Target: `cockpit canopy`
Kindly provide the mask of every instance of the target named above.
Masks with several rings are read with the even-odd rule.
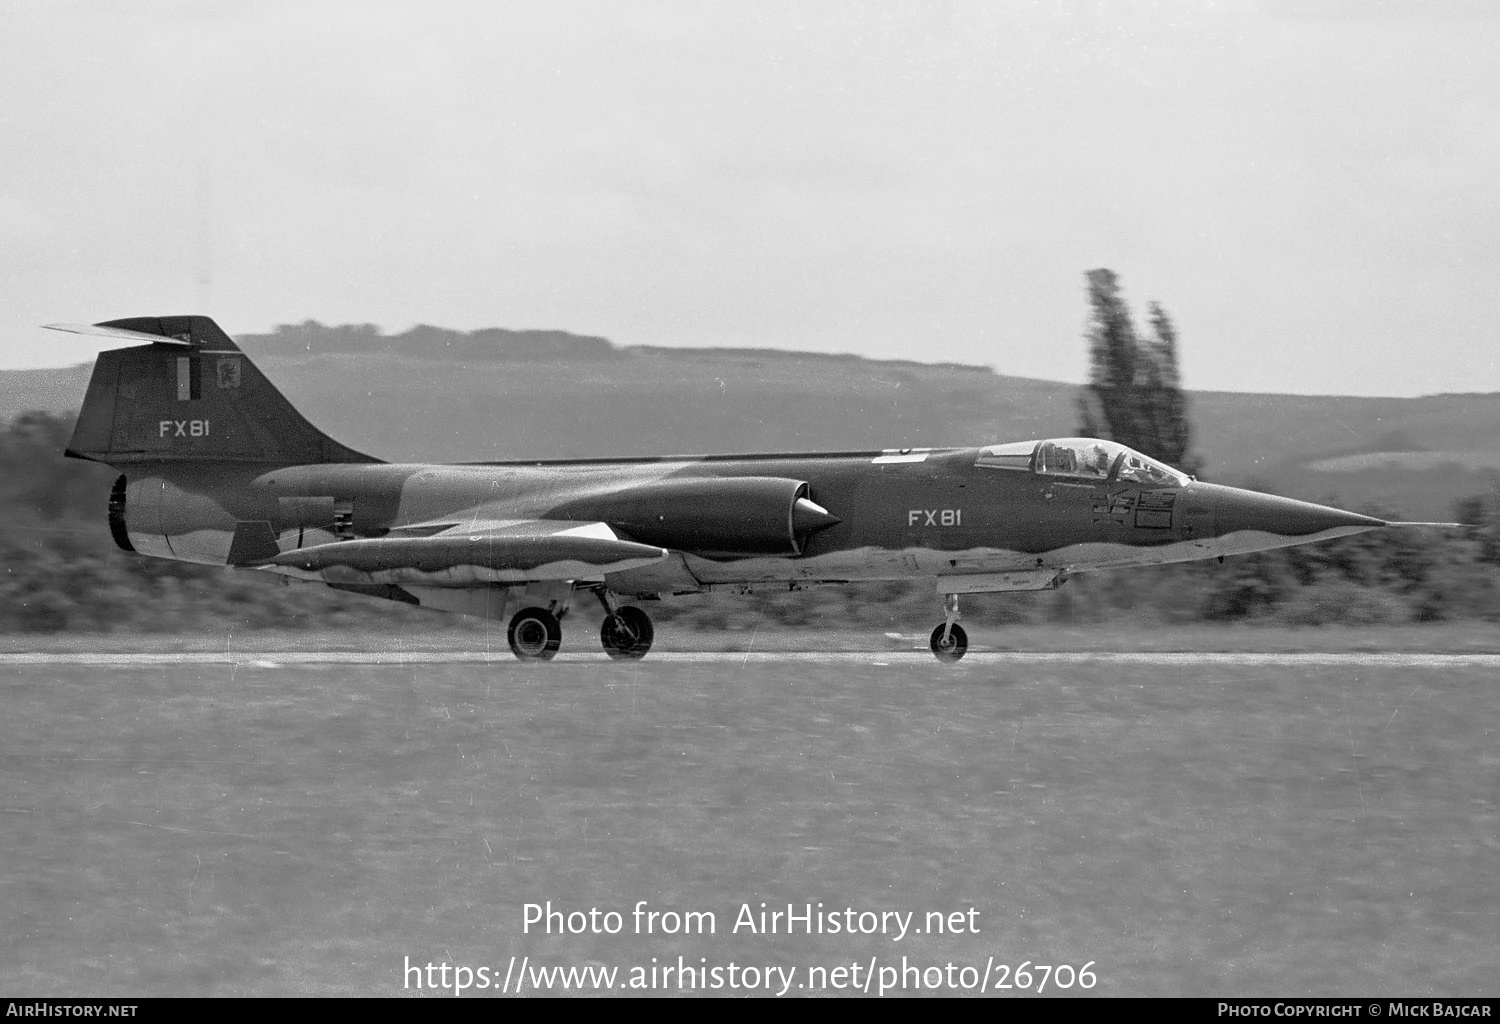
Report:
[[[1048,440],[1020,442],[989,446],[982,449],[976,463],[977,467],[1035,472],[1040,475],[1089,481],[1131,483],[1151,487],[1179,487],[1185,485],[1190,478],[1176,470],[1115,442],[1090,438],[1056,438]]]

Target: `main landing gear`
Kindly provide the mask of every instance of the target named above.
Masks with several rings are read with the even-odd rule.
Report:
[[[620,608],[617,613],[605,617],[601,630],[601,642],[607,654],[614,660],[639,660],[649,651],[654,637],[654,630],[648,614],[634,606]]]
[[[957,594],[947,594],[945,600],[945,622],[934,629],[931,638],[930,645],[933,653],[941,662],[957,662],[965,655],[968,645],[966,631],[956,622],[960,617]]]
[[[568,611],[567,603],[557,599],[548,607],[525,607],[512,618],[507,633],[508,642],[515,656],[522,661],[550,661],[560,648],[562,638],[561,619]],[[639,660],[650,650],[654,637],[653,625],[647,613],[638,607],[619,605],[614,595],[603,589],[595,591],[606,612],[600,634],[601,644],[608,655],[615,660]]]
[[[654,637],[653,625],[647,613],[638,607],[619,605],[614,596],[605,587],[594,591],[606,613],[601,628],[600,637],[602,646],[609,657],[615,660],[639,660],[650,650]]]
[[[537,607],[523,608],[512,618],[507,634],[508,643],[516,657],[523,661],[543,661],[552,659],[560,648],[562,633],[559,617],[551,611]]]

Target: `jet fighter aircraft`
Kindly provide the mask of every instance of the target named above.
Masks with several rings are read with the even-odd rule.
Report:
[[[957,602],[962,593],[1051,590],[1078,572],[1207,559],[1337,538],[1395,524],[1338,509],[1199,481],[1115,442],[1073,436],[966,448],[453,464],[391,464],[341,445],[306,421],[211,318],[172,315],[52,327],[135,342],[98,356],[67,456],[106,463],[122,472],[111,493],[107,516],[115,542],[128,552],[315,580],[341,590],[507,622],[509,645],[520,660],[550,660],[563,642],[561,622],[579,592],[592,593],[606,611],[599,641],[613,659],[640,659],[653,645],[652,619],[633,601],[717,591],[752,592],[881,579],[926,578],[943,601],[944,619],[931,633],[931,650],[942,661],[957,661],[968,649]]]

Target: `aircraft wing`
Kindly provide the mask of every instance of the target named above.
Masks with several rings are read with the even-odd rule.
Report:
[[[548,580],[598,580],[608,573],[649,566],[670,556],[666,549],[622,539],[606,524],[547,520],[471,520],[399,528],[382,537],[338,541],[273,554],[267,543],[274,545],[269,523],[242,523],[235,542],[242,555],[237,564],[248,566],[280,566],[314,573],[331,582],[403,583],[458,586]]]

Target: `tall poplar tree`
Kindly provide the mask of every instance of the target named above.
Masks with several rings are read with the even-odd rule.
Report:
[[[1090,380],[1079,396],[1080,434],[1114,440],[1187,472],[1198,473],[1202,463],[1191,451],[1191,432],[1178,367],[1178,339],[1174,323],[1158,302],[1149,304],[1151,338],[1138,337],[1129,309],[1120,294],[1117,276],[1110,269],[1100,268],[1086,272],[1091,312],[1088,334],[1091,363]]]

